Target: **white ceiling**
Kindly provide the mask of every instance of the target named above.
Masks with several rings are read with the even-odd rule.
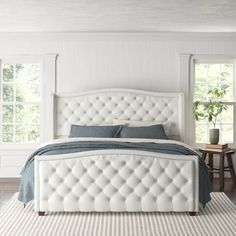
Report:
[[[236,0],[0,0],[0,32],[65,32],[88,31],[174,31],[197,32],[236,32]]]

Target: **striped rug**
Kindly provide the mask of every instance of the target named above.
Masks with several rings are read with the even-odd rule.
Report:
[[[236,207],[224,193],[212,193],[212,200],[205,209],[201,209],[197,216],[190,217],[187,213],[51,213],[46,216],[40,217],[34,212],[33,203],[28,204],[24,210],[21,203],[17,202],[17,192],[0,212],[0,236],[8,236],[6,235],[14,236],[18,235],[27,236],[48,235],[63,236],[71,235],[88,236],[150,236],[173,236],[177,235],[182,236],[190,236],[195,235],[208,236],[212,235],[216,236],[220,235],[231,236],[236,235]]]

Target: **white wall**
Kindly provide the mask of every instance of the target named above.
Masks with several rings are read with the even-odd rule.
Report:
[[[111,87],[122,87],[151,90],[160,91],[181,91],[179,73],[179,54],[236,54],[236,34],[229,34],[177,33],[77,33],[59,34],[61,33],[49,34],[41,34],[0,34],[0,55],[35,54],[45,54],[54,53],[58,54],[57,69],[57,92],[75,92],[87,90]]]
[[[55,53],[59,54],[57,66],[57,92],[63,92],[80,91],[97,88],[112,87],[125,87],[156,90],[163,91],[179,91],[178,64],[178,55],[186,53],[195,54],[236,54],[236,34],[223,36],[220,34],[170,34],[146,33],[142,34],[136,33],[102,33],[83,33],[79,34],[0,34],[0,55],[11,54],[36,54]]]

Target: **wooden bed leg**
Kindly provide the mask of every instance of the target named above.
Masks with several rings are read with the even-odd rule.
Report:
[[[45,214],[45,212],[43,211],[38,211],[38,216],[44,216]]]
[[[189,215],[192,216],[196,216],[196,212],[189,212]]]

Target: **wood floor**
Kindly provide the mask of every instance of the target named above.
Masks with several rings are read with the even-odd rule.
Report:
[[[19,181],[13,181],[9,182],[0,182],[0,208],[2,208],[5,203],[9,200],[14,193],[18,191],[19,185]],[[225,192],[226,194],[234,203],[236,206],[236,185],[233,185],[231,181],[231,179],[226,179],[225,182]],[[219,191],[219,179],[214,179],[213,182],[213,191]]]
[[[19,185],[19,181],[13,181],[9,182],[0,182],[0,207],[1,209],[3,205],[6,204],[7,201],[11,198],[14,193],[18,191]]]
[[[225,187],[224,191],[226,195],[230,198],[232,202],[236,205],[236,185],[233,184],[231,179],[230,178],[225,180]],[[219,179],[218,178],[213,180],[213,191],[215,192],[220,191],[219,183]]]

